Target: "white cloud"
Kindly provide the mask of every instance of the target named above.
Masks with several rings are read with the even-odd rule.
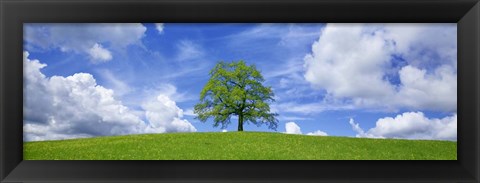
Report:
[[[145,89],[144,91],[147,96],[146,98],[151,98],[156,97],[159,95],[165,95],[167,96],[174,101],[179,102],[183,102],[187,101],[196,100],[198,99],[197,96],[190,94],[186,92],[178,92],[177,87],[169,83],[159,83],[154,85],[156,86],[154,87]]]
[[[241,44],[252,41],[261,39],[265,39],[280,38],[282,34],[286,31],[279,28],[277,24],[267,23],[262,23],[250,29],[241,32],[237,34],[231,35],[234,39],[233,44]]]
[[[47,65],[39,62],[39,60],[28,60],[29,53],[25,51],[23,55],[24,69],[24,105],[23,109],[24,115],[24,120],[29,121],[40,123],[45,122],[49,120],[49,112],[53,110],[53,106],[48,104],[51,104],[53,100],[52,96],[48,94],[50,91],[49,84],[46,76],[41,73],[40,70],[41,69],[47,66]]]
[[[313,118],[298,116],[293,116],[281,115],[277,117],[277,119],[282,120],[288,120],[286,121],[291,120],[289,121],[294,120],[298,121],[305,120],[312,120]]]
[[[435,110],[449,112],[456,112],[456,47],[456,27],[451,24],[447,25],[425,24],[327,24],[322,31],[319,39],[312,45],[312,53],[305,56],[305,79],[316,89],[326,91],[328,95],[340,99],[349,99],[354,106],[364,108],[379,108],[385,110],[397,110],[403,108],[419,110]],[[405,61],[405,66],[400,63],[392,63],[392,55],[400,55]],[[391,81],[386,78],[398,77],[400,81]]]
[[[276,35],[280,36],[281,41],[279,43],[280,45],[292,48],[293,49],[298,49],[299,47],[303,47],[306,43],[311,41],[312,39],[317,37],[319,28],[317,26],[313,26],[303,25],[299,26],[295,24],[289,24],[288,29],[288,31],[284,33],[276,34],[275,33],[272,35]],[[276,27],[277,30],[280,27]]]
[[[310,114],[319,113],[328,110],[347,110],[354,109],[354,106],[349,104],[345,104],[343,101],[342,103],[336,102],[326,102],[308,103],[286,102],[282,103],[276,104],[272,104],[272,111],[275,112],[280,112],[278,111],[284,112],[302,114]]]
[[[272,67],[262,73],[263,76],[268,80],[278,77],[280,78],[280,88],[285,88],[292,84],[304,84],[302,83],[308,84],[305,80],[302,73],[303,73],[303,65],[302,63],[303,57],[295,57],[293,58],[288,59],[282,64],[275,64],[275,67]]]
[[[284,133],[289,134],[302,134],[301,128],[294,122],[287,122],[285,125],[286,132]],[[328,136],[328,134],[327,133],[320,130],[318,130],[316,131],[307,133],[306,135],[319,136]]]
[[[201,59],[204,55],[205,54],[202,47],[199,45],[189,40],[181,40],[177,45],[178,52],[177,56],[177,60],[182,61],[190,60]]]
[[[353,118],[350,118],[349,120],[349,124],[351,125],[353,130],[357,133],[356,137],[364,137],[375,138],[375,136],[370,135],[365,133],[365,131],[361,128],[359,124],[354,122]],[[379,138],[381,137],[376,137],[378,138]]]
[[[355,24],[354,25],[346,24],[328,24],[323,30],[318,41],[313,44],[312,48],[313,54],[305,56],[305,66],[306,68],[305,79],[311,83],[315,88],[324,89],[336,97],[385,97],[390,95],[394,90],[387,81],[383,81],[383,70],[389,62],[390,52],[391,48],[382,37],[370,35],[377,32],[371,32],[365,33],[363,26]]]
[[[410,64],[416,67],[424,68],[431,64],[437,65],[442,64],[453,65],[456,69],[457,63],[457,28],[455,24],[434,24],[423,23],[421,24],[386,24],[384,28],[387,38],[395,41],[395,51],[405,57]]]
[[[202,73],[208,72],[209,67],[208,64],[206,64],[202,62],[197,62],[196,65],[192,64],[191,65],[183,64],[181,68],[177,69],[173,69],[174,72],[169,73],[165,75],[158,77],[158,79],[165,80],[178,79],[176,78],[191,76],[196,76],[201,74]]]
[[[223,128],[222,132],[228,132],[228,130],[224,129]]]
[[[169,98],[161,97],[157,98],[156,106],[149,108],[148,115],[150,126],[145,122],[131,110],[122,104],[122,102],[114,98],[113,91],[97,84],[93,76],[87,73],[77,73],[67,77],[57,76],[47,77],[39,70],[47,66],[36,60],[30,60],[28,52],[24,52],[24,125],[24,141],[52,140],[99,136],[147,133],[173,132],[176,131],[195,131],[195,129],[188,121],[181,119],[182,115],[182,111]],[[154,116],[162,114],[166,116]]]
[[[302,134],[300,127],[294,122],[288,122],[285,124],[286,132],[284,133],[291,134]]]
[[[232,35],[233,40],[230,42],[236,46],[243,45],[248,42],[255,43],[259,40],[273,39],[277,40],[279,45],[287,47],[296,48],[303,45],[303,43],[307,42],[314,38],[318,35],[317,32],[319,28],[318,23],[317,25],[311,24],[310,26],[307,24],[287,24],[287,27],[283,24],[267,23],[261,23],[250,29],[244,31],[237,34]],[[245,44],[250,46],[252,44]],[[268,49],[267,47],[263,49]]]
[[[146,27],[139,23],[99,23],[85,24],[81,23],[75,24],[65,24],[61,23],[45,24],[37,24],[25,24],[25,30],[24,39],[26,42],[26,48],[29,50],[43,50],[58,49],[64,52],[68,52],[79,53],[89,55],[94,63],[99,61],[107,61],[112,59],[111,52],[113,50],[121,51],[130,45],[141,45],[141,38],[145,36]]]
[[[159,34],[162,34],[164,30],[164,24],[162,23],[155,23],[155,26]]]
[[[88,50],[88,54],[91,56],[92,60],[97,61],[104,62],[108,61],[112,59],[112,56],[111,52],[103,48],[101,44],[95,43],[93,47]]]
[[[183,114],[186,116],[196,116],[196,114],[194,112],[193,108],[192,108],[185,110]]]
[[[47,66],[36,60],[32,60],[28,59],[28,52],[24,52],[24,64],[25,70],[24,77],[25,85],[24,94],[25,98],[24,105],[24,137],[26,141],[35,140],[50,140],[58,138],[69,138],[95,136],[127,134],[140,133],[145,124],[140,118],[132,114],[129,109],[113,98],[113,91],[98,85],[92,75],[85,73],[78,73],[68,77],[54,76],[47,78],[39,69]]]
[[[350,118],[350,123],[352,127],[357,133],[357,137],[384,138],[418,139],[454,140],[457,140],[457,114],[453,114],[452,116],[448,116],[441,119],[435,118],[428,119],[422,112],[405,112],[405,113],[398,115],[394,118],[388,117],[378,119],[375,127],[372,128],[365,132],[356,124]]]
[[[328,134],[327,133],[320,130],[318,130],[314,132],[307,133],[307,135],[320,136],[328,136]]]
[[[365,134],[364,130],[359,126],[359,124],[354,122],[353,118],[350,118],[349,121],[349,123],[352,127],[355,132],[361,136]]]
[[[195,132],[196,130],[194,126],[185,119],[181,119],[183,116],[183,110],[178,107],[175,102],[165,95],[158,95],[155,100],[149,101],[142,105],[145,112],[146,117],[150,124],[154,128],[159,128],[161,132]]]
[[[456,69],[451,66],[443,65],[436,69],[433,73],[428,74],[426,70],[410,66],[405,66],[399,71],[400,79],[402,83],[396,96],[396,100],[399,105],[412,107],[414,109],[429,109],[443,111],[456,111],[457,107],[457,78]]]
[[[115,92],[114,91],[115,96],[122,96],[127,94],[133,91],[133,89],[129,86],[125,80],[126,79],[119,79],[117,75],[113,73],[110,70],[104,69],[99,71],[102,71],[100,72],[99,72],[101,77],[106,81],[107,81],[106,86],[113,89]]]

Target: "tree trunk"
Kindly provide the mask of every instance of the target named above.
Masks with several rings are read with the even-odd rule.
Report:
[[[240,114],[238,120],[238,131],[243,131],[243,114]]]

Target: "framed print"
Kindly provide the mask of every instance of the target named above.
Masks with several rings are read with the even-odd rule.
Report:
[[[346,182],[412,182],[420,181],[443,182],[478,182],[480,178],[479,165],[479,142],[480,4],[477,0],[454,1],[437,0],[431,1],[285,1],[211,1],[129,1],[16,1],[2,0],[1,5],[0,94],[0,181],[5,182],[196,182],[200,181],[217,182]]]

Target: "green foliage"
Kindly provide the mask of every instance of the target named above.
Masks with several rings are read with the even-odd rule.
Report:
[[[24,160],[457,160],[457,143],[448,141],[422,140],[375,139],[321,136],[293,135],[289,134],[261,132],[228,132],[224,133],[218,132],[185,133],[151,134],[92,138],[70,140],[35,142],[24,142]]]
[[[275,117],[279,115],[275,113],[271,113],[269,104],[274,101],[274,95],[271,87],[266,87],[262,85],[264,79],[260,72],[256,69],[255,65],[247,66],[243,60],[229,63],[223,62],[219,62],[210,72],[210,79],[204,87],[200,94],[200,102],[194,106],[194,111],[197,115],[196,118],[203,122],[212,117],[214,118],[214,128],[221,124],[224,129],[231,123],[230,119],[234,115],[238,116],[238,131],[243,131],[243,122],[252,123],[258,126],[262,124],[267,124],[270,129],[276,130],[278,121]]]

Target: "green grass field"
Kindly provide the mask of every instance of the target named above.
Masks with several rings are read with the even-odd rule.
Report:
[[[202,132],[200,133],[179,133],[135,135],[91,138],[55,141],[31,142],[24,143],[24,160],[30,160],[457,160],[457,143],[448,141],[416,140],[372,139],[360,138],[312,136],[262,132]]]

